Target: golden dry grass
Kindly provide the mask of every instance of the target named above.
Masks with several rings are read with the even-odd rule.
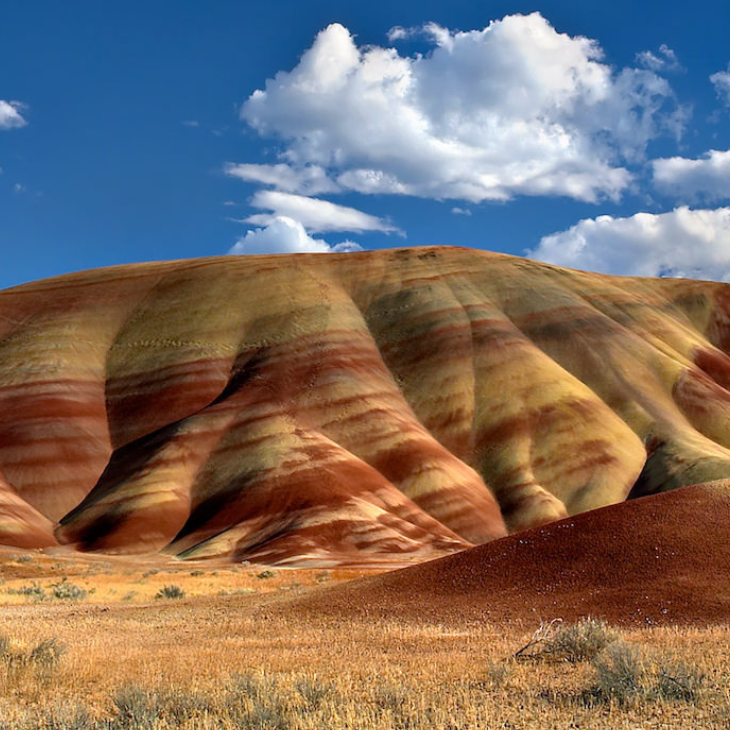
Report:
[[[132,685],[168,696],[153,713],[155,728],[247,728],[359,729],[578,728],[727,728],[730,720],[730,627],[652,628],[622,632],[626,641],[641,646],[646,655],[669,651],[707,676],[702,696],[694,703],[661,700],[628,703],[591,701],[585,693],[595,683],[595,670],[588,662],[517,662],[511,657],[525,643],[539,623],[498,625],[472,621],[446,625],[412,621],[341,620],[279,611],[291,594],[322,589],[317,578],[323,571],[278,571],[273,578],[256,578],[263,568],[252,566],[195,565],[167,562],[30,553],[30,561],[19,561],[9,553],[0,555],[0,602],[0,634],[9,638],[14,653],[27,654],[39,642],[54,637],[67,648],[57,668],[39,672],[32,666],[13,672],[0,662],[0,728],[86,729],[93,726],[74,718],[75,707],[87,708],[94,722],[107,720],[109,729],[143,727],[144,723],[122,725],[112,706],[121,688]],[[35,600],[6,592],[8,588],[36,581],[41,587],[58,581],[61,575],[92,592],[84,601]],[[154,593],[165,584],[181,585],[187,595],[179,600],[154,600]],[[330,584],[351,577],[355,571],[331,571],[326,578]],[[260,694],[242,691],[240,676],[249,676]],[[164,708],[178,704],[177,720]],[[123,598],[131,590],[137,591],[131,601]],[[141,706],[152,701],[142,693]]]

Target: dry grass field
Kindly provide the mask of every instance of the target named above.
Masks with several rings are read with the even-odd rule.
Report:
[[[0,554],[0,682],[0,728],[59,730],[130,730],[138,728],[380,729],[559,728],[727,728],[730,724],[730,628],[722,626],[616,630],[615,641],[594,659],[546,653],[536,644],[539,655],[522,661],[514,656],[547,616],[500,625],[471,619],[444,624],[412,619],[339,618],[288,609],[291,600],[358,575],[365,571],[277,570],[270,576],[262,567],[89,556],[76,554],[6,551]],[[183,597],[163,597],[177,592],[164,586],[180,587]]]

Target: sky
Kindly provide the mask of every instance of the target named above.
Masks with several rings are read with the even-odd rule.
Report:
[[[183,0],[2,0],[0,12],[0,288],[81,269],[135,262],[237,254],[351,251],[425,245],[458,245],[519,255],[574,268],[625,275],[690,277],[730,281],[730,3],[711,0],[591,3],[571,0],[476,2],[417,0],[199,1]]]

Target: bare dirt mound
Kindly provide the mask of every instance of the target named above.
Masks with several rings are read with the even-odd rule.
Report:
[[[730,480],[723,480],[611,506],[520,533],[457,554],[423,564],[325,589],[296,603],[293,608],[339,617],[355,614],[415,620],[442,621],[484,620],[488,621],[523,620],[533,623],[558,617],[570,621],[587,615],[621,624],[713,623],[730,621]]]

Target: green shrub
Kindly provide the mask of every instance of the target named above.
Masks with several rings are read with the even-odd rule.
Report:
[[[598,699],[604,701],[614,700],[621,705],[626,705],[635,700],[643,702],[654,700],[664,700],[694,703],[701,699],[706,683],[706,677],[699,669],[669,656],[662,657],[657,660],[651,661],[642,656],[640,649],[621,642],[615,642],[594,660],[597,682],[591,694]]]
[[[40,601],[46,598],[45,590],[39,585],[34,583],[33,584],[22,586],[14,592],[32,599]]]
[[[265,728],[269,730],[287,730],[291,725],[288,709],[283,699],[276,679],[248,673],[233,677],[224,699],[225,714],[237,727],[246,728]]]
[[[115,712],[112,728],[120,730],[145,730],[151,727],[160,714],[160,708],[155,693],[134,685],[127,685],[118,690],[112,699]]]
[[[260,579],[268,579],[272,578],[276,576],[276,571],[268,569],[257,574],[256,577]]]
[[[534,633],[530,641],[514,655],[519,659],[532,659],[562,661],[573,663],[591,660],[597,656],[607,647],[621,637],[603,621],[587,618],[574,623],[563,624],[560,618],[541,625]]]
[[[67,582],[64,580],[51,586],[51,597],[55,599],[79,601],[84,600],[88,595],[86,590],[72,583]]]
[[[597,656],[608,646],[619,639],[619,634],[608,627],[605,622],[587,618],[571,624],[562,625],[555,633],[551,639],[547,641],[543,651],[554,659],[574,663],[591,660]]]
[[[606,700],[614,699],[621,705],[627,704],[639,694],[644,694],[646,689],[645,680],[645,669],[639,649],[624,642],[616,642],[611,645],[599,656],[593,662],[596,673],[596,681],[595,694],[600,698]]]
[[[160,588],[154,597],[158,599],[178,599],[183,598],[185,594],[182,588],[176,585],[167,585]]]

